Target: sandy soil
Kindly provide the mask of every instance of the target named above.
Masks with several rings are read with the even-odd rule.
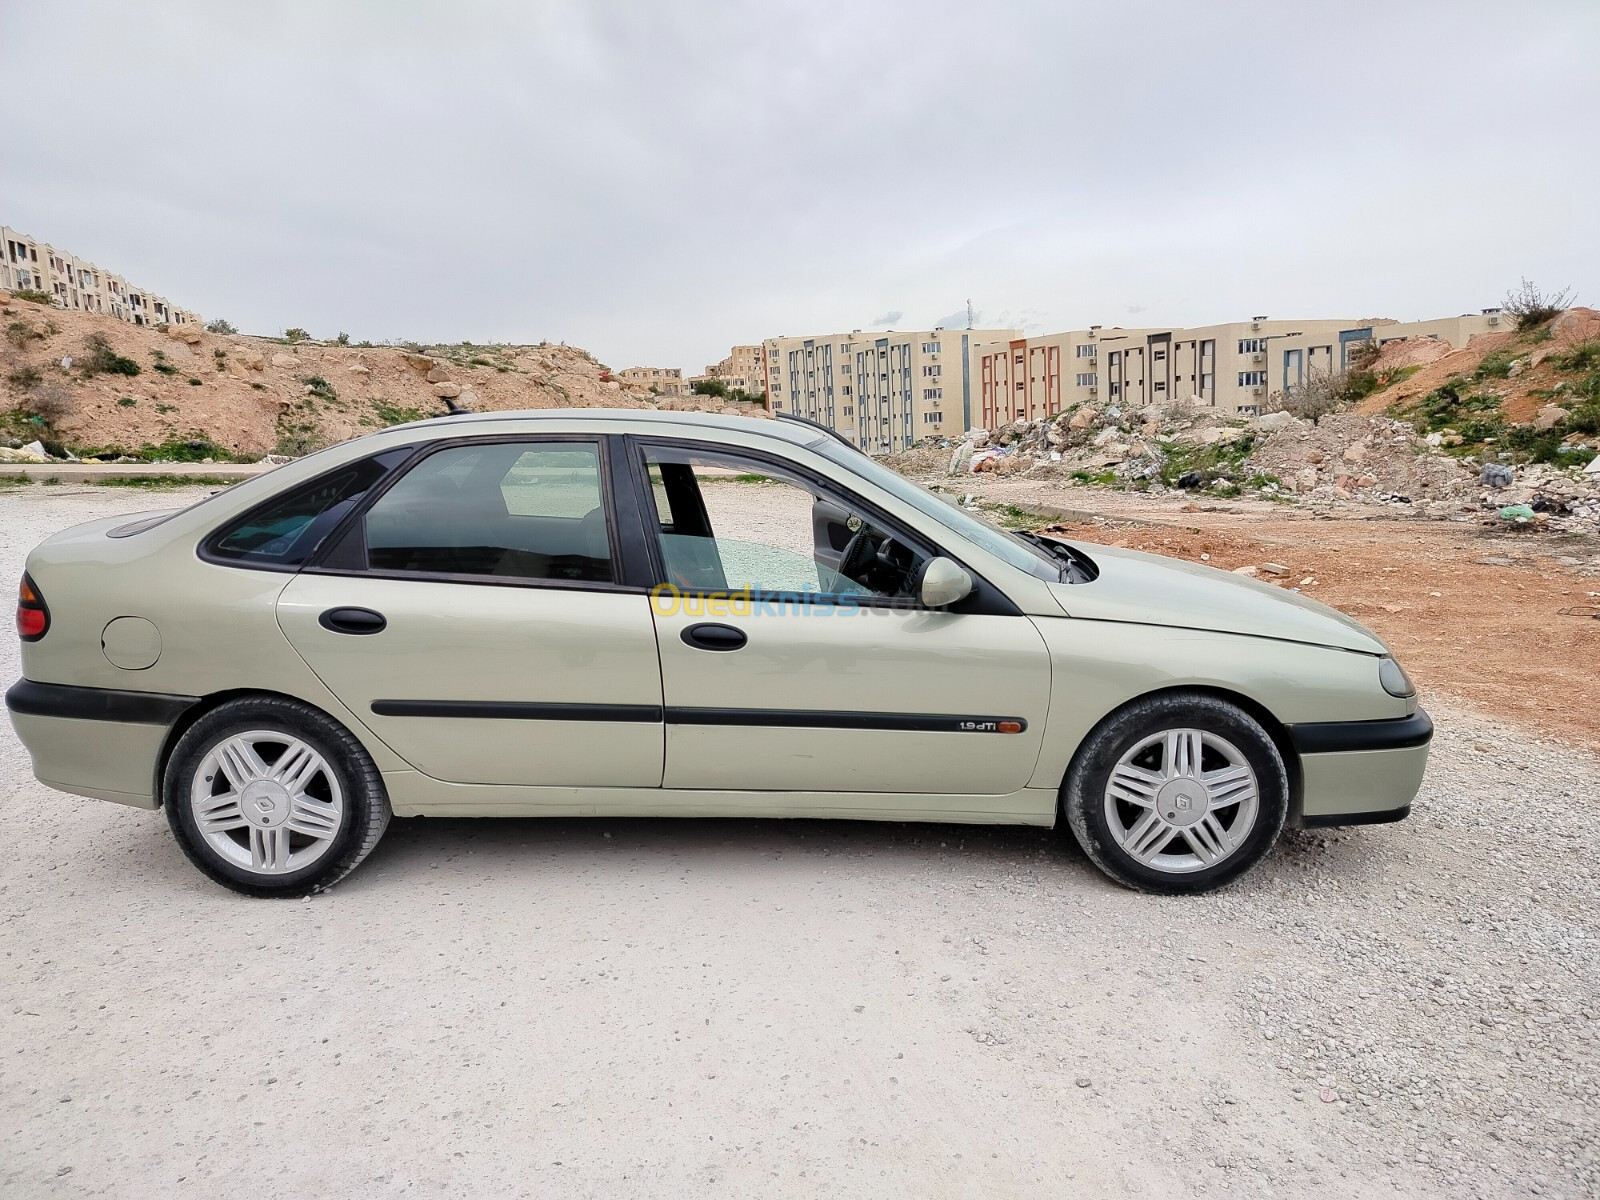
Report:
[[[1430,1197],[1593,1194],[1600,1182],[1593,1122],[1600,1077],[1600,885],[1589,850],[1600,838],[1600,758],[1481,717],[1446,690],[1461,677],[1412,657],[1440,729],[1428,781],[1410,822],[1322,834],[1294,833],[1247,879],[1221,894],[1166,901],[1107,884],[1067,840],[1045,830],[736,821],[396,821],[368,864],[332,893],[301,903],[251,902],[210,885],[184,862],[159,815],[61,795],[37,785],[9,729],[0,734],[1,956],[0,1195],[26,1197],[748,1196],[752,1195]],[[150,498],[67,487],[0,495],[0,575],[15,578],[27,546],[48,531],[92,516],[149,506]],[[1368,585],[1385,618],[1422,608],[1426,579],[1400,574]],[[1535,580],[1533,569],[1508,568],[1486,608]],[[1555,625],[1539,611],[1518,637],[1529,654]],[[16,676],[16,642],[4,640],[0,674]],[[1228,537],[1265,536],[1242,515]]]

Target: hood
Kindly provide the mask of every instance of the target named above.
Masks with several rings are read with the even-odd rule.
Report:
[[[1388,653],[1385,643],[1358,622],[1328,606],[1273,585],[1203,565],[1125,549],[1086,544],[1082,547],[1099,568],[1099,577],[1088,583],[1052,585],[1052,591],[1066,614],[1076,618],[1178,627],[1277,639],[1372,654]]]

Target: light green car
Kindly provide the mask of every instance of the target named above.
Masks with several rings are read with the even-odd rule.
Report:
[[[997,531],[808,422],[644,411],[577,410],[448,417],[389,429],[295,461],[180,511],[92,522],[53,536],[29,555],[17,615],[25,676],[5,696],[39,781],[55,789],[165,811],[180,847],[212,880],[256,896],[298,896],[332,885],[372,851],[392,815],[821,817],[1069,826],[1089,857],[1114,880],[1149,891],[1198,892],[1236,877],[1269,851],[1284,824],[1374,823],[1404,818],[1423,777],[1432,727],[1404,673],[1375,635],[1334,610],[1264,583],[1156,556]]]

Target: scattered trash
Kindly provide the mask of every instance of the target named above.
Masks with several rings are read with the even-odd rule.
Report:
[[[1510,486],[1513,481],[1513,474],[1509,466],[1497,463],[1485,463],[1480,472],[1480,482],[1481,486],[1500,488]]]
[[[1532,507],[1526,504],[1516,504],[1503,507],[1498,510],[1498,515],[1500,519],[1519,524],[1525,524],[1534,520],[1538,515]]]

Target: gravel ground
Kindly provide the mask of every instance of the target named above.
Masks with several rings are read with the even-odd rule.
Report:
[[[249,901],[210,885],[182,860],[160,815],[52,793],[36,784],[9,728],[0,737],[3,951],[0,967],[0,1196],[138,1196],[266,1196],[801,1195],[1584,1196],[1600,1191],[1595,1112],[1600,1076],[1600,964],[1597,943],[1600,758],[1490,721],[1448,696],[1426,696],[1440,733],[1417,815],[1400,825],[1288,834],[1271,859],[1229,891],[1181,900],[1140,896],[1105,883],[1070,842],[1044,830],[761,821],[397,821],[367,865],[333,892],[299,904]],[[66,523],[150,505],[141,495],[37,488],[0,496],[0,573],[14,579],[28,544]],[[4,674],[17,674],[15,641],[4,640]]]

